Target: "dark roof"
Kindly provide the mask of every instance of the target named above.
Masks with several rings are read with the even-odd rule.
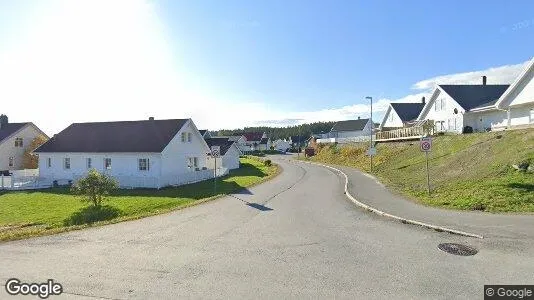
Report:
[[[244,137],[245,135],[246,140],[249,141],[260,141],[263,135],[263,133],[259,132],[248,132],[243,134]]]
[[[199,130],[200,133],[203,137],[204,135],[207,131],[208,130],[206,130]]]
[[[90,153],[103,152],[146,152],[157,153],[161,152],[189,119],[174,119],[170,120],[154,120],[132,121],[107,122],[87,123],[74,123],[56,135],[33,152],[86,152]]]
[[[509,85],[440,85],[441,88],[448,94],[464,109],[468,111],[474,108],[495,104],[502,94],[508,89]]]
[[[259,144],[267,144],[268,142],[268,138],[263,138],[261,139]]]
[[[28,122],[24,122],[26,123],[9,123],[2,125],[2,127],[0,129],[0,142],[7,138],[28,124],[31,124]]]
[[[230,141],[227,137],[215,137],[213,138],[209,138],[205,140],[209,147],[214,146],[220,146],[220,151],[221,155],[225,155],[226,153],[229,149],[235,142],[234,141]]]
[[[331,130],[332,132],[351,131],[360,131],[364,129],[366,124],[368,123],[369,119],[359,119],[355,120],[351,120],[341,121],[335,123]]]
[[[227,138],[231,141],[237,142],[238,140],[242,138],[242,135],[238,135],[234,136],[230,136]]]
[[[425,105],[426,104],[420,103],[391,103],[392,108],[393,108],[402,121],[405,122],[411,121],[417,118]]]

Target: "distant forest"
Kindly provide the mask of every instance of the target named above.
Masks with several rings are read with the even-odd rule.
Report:
[[[270,127],[266,126],[252,127],[245,127],[244,129],[224,130],[215,131],[210,133],[214,136],[221,136],[238,135],[242,134],[246,132],[266,132],[268,136],[271,140],[282,139],[286,139],[292,136],[299,136],[303,137],[303,141],[309,137],[310,137],[312,133],[325,133],[330,131],[335,122],[316,122],[313,123],[298,125],[283,127]]]

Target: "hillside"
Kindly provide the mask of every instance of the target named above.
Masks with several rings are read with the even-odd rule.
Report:
[[[524,161],[534,162],[534,129],[513,131],[440,136],[433,139],[433,149],[429,156],[430,174],[432,190],[432,195],[428,196],[426,190],[425,154],[419,150],[419,141],[392,143],[381,143],[377,145],[377,155],[374,159],[374,174],[387,186],[414,200],[428,205],[467,210],[483,210],[497,212],[511,211],[516,212],[534,212],[534,173],[517,172],[511,165]],[[331,145],[321,148],[313,160],[321,162],[350,166],[369,172],[369,157],[364,154],[369,144],[358,144],[347,146],[337,146]]]

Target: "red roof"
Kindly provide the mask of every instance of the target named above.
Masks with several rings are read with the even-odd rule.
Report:
[[[244,133],[243,136],[245,136],[246,140],[249,141],[261,141],[263,134],[264,133],[258,132],[247,132],[249,133]]]

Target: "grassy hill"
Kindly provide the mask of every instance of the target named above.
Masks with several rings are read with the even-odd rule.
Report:
[[[377,145],[377,155],[374,159],[374,174],[385,184],[409,198],[427,205],[469,210],[483,210],[497,212],[534,212],[534,173],[518,172],[510,165],[529,160],[534,165],[534,129],[512,131],[438,136],[433,139],[433,148],[429,158],[432,194],[427,196],[426,184],[425,154],[419,150],[419,141],[391,143],[381,143]],[[365,155],[367,144],[339,146],[329,145],[320,149],[318,153],[312,160],[320,162],[349,166],[369,172],[369,157]]]

